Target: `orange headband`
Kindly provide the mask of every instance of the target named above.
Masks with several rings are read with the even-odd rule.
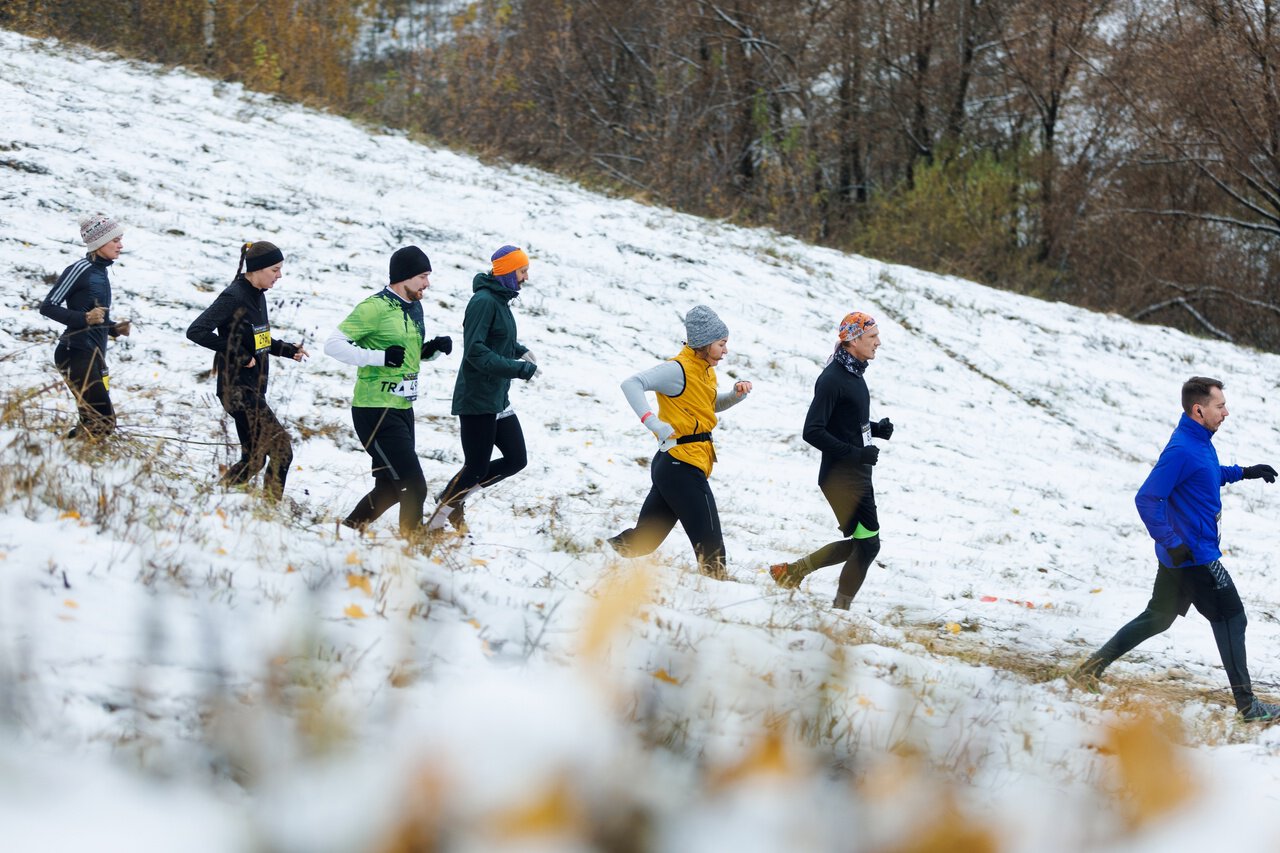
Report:
[[[492,273],[496,276],[506,275],[529,265],[529,258],[523,249],[518,248],[513,251],[493,261]]]

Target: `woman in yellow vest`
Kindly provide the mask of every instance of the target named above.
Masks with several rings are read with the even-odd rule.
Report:
[[[700,305],[690,310],[685,318],[686,344],[675,357],[627,378],[621,387],[635,413],[661,444],[651,463],[652,487],[642,507],[635,526],[607,540],[624,557],[644,556],[656,550],[679,520],[692,543],[702,574],[727,580],[723,537],[713,494],[707,481],[716,458],[711,434],[718,421],[716,414],[743,400],[753,388],[748,381],[737,381],[730,392],[717,393],[715,367],[727,354],[728,329],[711,308]],[[646,391],[655,391],[658,402],[657,415],[651,410],[645,395]]]

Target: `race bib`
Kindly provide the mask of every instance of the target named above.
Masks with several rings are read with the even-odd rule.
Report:
[[[260,353],[269,349],[272,341],[270,327],[269,325],[254,326],[254,341],[255,351]]]
[[[861,428],[863,447],[870,447],[872,443],[871,423],[864,423]]]
[[[404,376],[400,383],[391,389],[390,393],[401,397],[407,400],[412,401],[416,400],[418,393],[418,374],[415,373]]]

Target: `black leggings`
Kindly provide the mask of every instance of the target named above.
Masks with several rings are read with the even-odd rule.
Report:
[[[112,433],[116,426],[116,418],[110,398],[104,373],[105,364],[102,351],[96,349],[88,350],[74,349],[60,342],[55,349],[55,364],[75,398],[79,414],[79,424],[71,432],[71,437],[80,435],[99,437]]]
[[[872,537],[838,540],[822,547],[803,558],[800,562],[808,565],[810,571],[840,563],[844,563],[838,582],[838,593],[853,598],[859,591],[876,556],[880,549],[880,539],[878,535]]]
[[[363,527],[373,522],[392,506],[400,504],[399,526],[402,535],[409,535],[421,527],[426,491],[426,482],[416,451],[413,410],[372,407],[352,407],[352,419],[355,430],[371,460],[375,488],[358,501],[343,523],[350,527]]]
[[[860,524],[863,529],[878,534],[870,537],[841,539],[825,545],[797,561],[803,575],[831,565],[844,563],[838,583],[838,594],[852,598],[859,591],[880,548],[878,513],[871,480],[861,464],[837,463],[820,479],[819,486],[836,516],[839,529],[846,537],[853,537]]]
[[[701,573],[720,578],[725,573],[726,555],[716,502],[707,478],[699,468],[672,458],[669,453],[659,451],[651,462],[651,489],[642,506],[635,526],[609,539],[610,544],[624,557],[647,556],[659,547],[678,521],[684,529],[694,549]]]
[[[1143,612],[1124,626],[1092,656],[1083,668],[1098,675],[1114,661],[1146,640],[1168,629],[1179,615],[1186,616],[1192,604],[1210,623],[1237,707],[1244,711],[1252,701],[1253,697],[1245,650],[1245,631],[1247,619],[1235,585],[1221,562],[1177,568],[1159,566],[1152,596]]]
[[[238,485],[248,483],[266,465],[263,488],[268,498],[277,499],[281,497],[293,458],[291,439],[273,411],[261,396],[244,392],[240,389],[232,389],[223,400],[224,410],[232,417],[242,452],[240,460],[228,467],[223,479],[227,484]]]
[[[485,488],[511,476],[525,468],[527,464],[525,441],[518,417],[514,414],[499,418],[497,414],[459,415],[461,440],[464,457],[463,467],[453,477],[441,495],[441,501],[452,508],[461,505],[470,491],[475,488]],[[491,459],[495,448],[503,454],[496,460]]]

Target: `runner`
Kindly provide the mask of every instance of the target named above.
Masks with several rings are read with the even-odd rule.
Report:
[[[621,387],[636,415],[661,443],[650,464],[652,487],[642,506],[635,526],[607,540],[622,557],[642,557],[657,549],[679,520],[694,549],[701,574],[720,579],[728,579],[724,542],[715,500],[708,480],[716,457],[711,434],[718,422],[717,414],[741,401],[752,391],[750,381],[736,381],[731,391],[718,394],[715,368],[727,354],[728,328],[711,308],[698,304],[685,315],[686,344],[675,357],[627,378]],[[655,416],[644,393],[655,391],[659,410]]]
[[[1184,383],[1181,394],[1183,411],[1177,427],[1136,497],[1137,510],[1154,542],[1158,565],[1152,596],[1144,612],[1124,626],[1073,673],[1071,680],[1092,688],[1110,664],[1142,642],[1170,628],[1179,615],[1186,616],[1192,604],[1209,621],[1239,715],[1249,723],[1280,720],[1280,706],[1254,697],[1245,652],[1246,615],[1238,591],[1221,560],[1219,520],[1221,513],[1221,486],[1245,479],[1260,479],[1273,484],[1278,474],[1271,465],[1221,466],[1211,441],[1229,414],[1221,381],[1206,377],[1193,377]]]
[[[107,270],[123,251],[123,229],[117,220],[104,214],[96,214],[79,220],[81,237],[88,250],[87,255],[66,268],[40,306],[40,313],[66,326],[55,348],[54,362],[76,401],[80,421],[66,437],[102,438],[115,430],[116,418],[109,392],[109,376],[105,356],[108,338],[131,335],[130,320],[111,321],[112,292]]]
[[[770,576],[781,586],[794,589],[806,575],[827,566],[843,563],[833,608],[848,610],[880,548],[879,525],[871,473],[878,460],[879,448],[871,443],[872,438],[890,440],[894,424],[886,417],[873,424],[870,420],[870,394],[863,374],[882,343],[874,319],[862,312],[853,312],[839,322],[837,346],[815,384],[814,395],[804,424],[803,439],[822,452],[817,483],[835,514],[843,537],[793,562],[770,566]]]
[[[272,501],[281,498],[292,459],[292,445],[289,435],[265,400],[269,376],[269,355],[300,361],[310,355],[302,345],[284,342],[273,337],[265,294],[282,277],[283,253],[267,240],[243,244],[235,279],[187,329],[187,338],[215,352],[213,367],[216,378],[216,393],[223,408],[233,419],[242,451],[240,460],[228,467],[221,480],[228,485],[248,484],[266,464],[267,469],[263,485],[264,495]]]
[[[413,405],[420,391],[420,363],[452,352],[452,338],[442,335],[424,343],[425,327],[421,301],[430,283],[431,264],[426,254],[415,245],[399,249],[390,257],[388,286],[359,303],[326,341],[324,353],[342,362],[358,367],[352,407],[353,426],[364,448],[371,457],[374,488],[355,505],[342,524],[362,531],[395,504],[400,504],[399,528],[402,536],[411,539],[420,531],[427,486],[416,450]]]
[[[488,487],[517,473],[528,465],[523,430],[508,398],[511,379],[530,380],[538,369],[531,351],[519,342],[515,320],[510,305],[528,279],[529,259],[524,250],[507,244],[492,254],[492,272],[476,274],[473,281],[473,295],[465,311],[463,352],[453,398],[452,413],[459,418],[464,464],[438,497],[439,503],[429,522],[434,529],[441,526],[445,518],[459,534],[466,531],[465,500],[473,490]],[[495,448],[503,454],[496,460],[491,459]]]

